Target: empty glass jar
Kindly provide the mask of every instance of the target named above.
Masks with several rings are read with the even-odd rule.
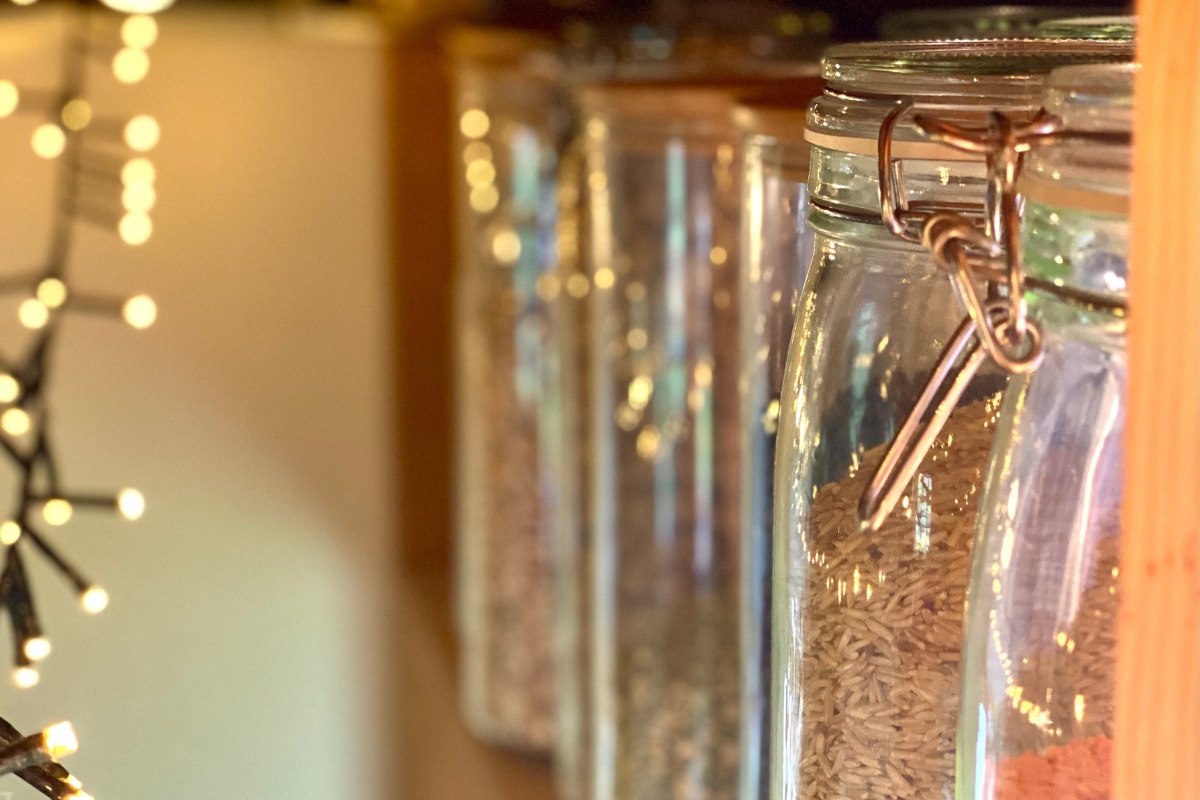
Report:
[[[800,294],[812,257],[813,235],[808,225],[808,186],[809,146],[803,137],[807,103],[821,92],[822,81],[815,77],[796,81],[760,99],[743,99],[734,110],[734,120],[745,134],[743,142],[741,255],[740,259],[740,347],[739,388],[741,395],[741,540],[740,557],[741,743],[739,797],[743,800],[766,798],[769,755],[771,610],[771,544],[775,444],[784,366]]]
[[[1060,293],[1031,292],[1029,313],[1042,330],[1044,359],[1037,371],[1011,381],[1002,408],[981,509],[970,595],[960,724],[958,797],[962,800],[1039,800],[1111,797],[1113,714],[1127,357],[1125,316],[1097,306],[1068,303]],[[1129,225],[1125,211],[1129,190],[1129,146],[1074,142],[1036,148],[1026,161],[1024,242],[1027,273],[1108,301],[1125,298]],[[1075,130],[1129,132],[1132,113],[1133,66],[1071,67],[1052,74],[1045,106]]]
[[[463,30],[449,40],[454,57],[458,263],[455,288],[457,440],[457,609],[459,621],[462,707],[474,733],[496,743],[539,751],[551,748],[554,727],[553,612],[553,539],[557,521],[559,458],[556,394],[544,391],[543,381],[554,379],[556,350],[548,340],[546,295],[553,289],[556,152],[562,137],[563,116],[553,56],[534,38],[514,32]]]
[[[860,526],[859,499],[962,316],[948,280],[919,245],[898,237],[881,223],[877,142],[882,123],[900,96],[914,98],[914,111],[979,126],[993,107],[1027,119],[1038,105],[1045,75],[1054,67],[1076,61],[1128,59],[1130,48],[1114,43],[995,40],[983,42],[890,43],[833,47],[822,62],[827,92],[809,107],[811,225],[816,233],[815,256],[804,290],[785,374],[777,447],[775,495],[775,624],[771,795],[779,800],[833,800],[837,798],[949,798],[953,795],[963,613],[976,509],[1004,378],[995,372],[978,375],[894,509],[875,534]],[[906,113],[894,128],[892,158],[901,162],[909,207],[982,209],[985,167],[976,158],[924,140]]]

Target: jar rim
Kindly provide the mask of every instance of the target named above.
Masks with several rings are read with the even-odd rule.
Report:
[[[822,75],[830,85],[845,88],[867,86],[874,92],[894,91],[912,95],[912,88],[893,85],[915,76],[932,85],[930,94],[956,94],[962,96],[1011,93],[1013,87],[1026,89],[1032,101],[1043,77],[1054,68],[1077,63],[1094,63],[1132,61],[1134,53],[1132,43],[1106,40],[1007,39],[966,39],[895,42],[874,42],[833,46],[822,59]]]
[[[890,12],[880,17],[877,27],[883,40],[896,40],[919,38],[903,35],[911,31],[924,31],[928,33],[934,30],[953,33],[969,26],[973,38],[1021,38],[1049,21],[1078,16],[1081,11],[1095,15],[1119,13],[1121,8],[1099,6],[1088,8],[1064,6],[1010,5],[999,5],[920,9]]]
[[[1137,17],[1133,15],[1106,15],[1098,16],[1071,17],[1046,21],[1039,24],[1036,31],[1037,37],[1055,39],[1105,40],[1128,41],[1136,39],[1137,25]]]

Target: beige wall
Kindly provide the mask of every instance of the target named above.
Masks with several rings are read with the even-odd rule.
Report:
[[[219,12],[207,7],[166,12],[147,80],[124,88],[97,70],[96,95],[105,109],[153,113],[164,135],[152,157],[159,175],[154,237],[141,248],[128,248],[108,234],[85,230],[74,263],[77,286],[122,294],[146,291],[159,303],[159,323],[144,333],[96,317],[71,319],[63,331],[52,391],[62,472],[70,485],[84,490],[136,486],[146,494],[148,511],[136,524],[82,513],[52,537],[78,565],[110,590],[111,607],[97,618],[85,618],[62,582],[36,557],[29,558],[40,614],[54,646],[38,687],[24,693],[0,683],[0,712],[25,729],[68,717],[77,728],[82,749],[66,763],[98,800],[285,798],[292,800],[382,797],[391,728],[391,579],[394,556],[393,477],[381,46],[377,36],[354,21],[299,26],[272,23],[260,12]],[[43,249],[50,171],[28,149],[34,119],[18,115],[0,122],[0,275],[33,263]],[[0,17],[0,72],[27,70],[54,37],[18,11]],[[14,303],[0,301],[0,350],[17,335],[12,325]],[[0,782],[18,798],[36,796],[12,778]],[[0,466],[0,509],[11,481]]]

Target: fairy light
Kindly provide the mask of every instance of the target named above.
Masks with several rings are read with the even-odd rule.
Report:
[[[142,494],[138,491],[134,489],[125,489],[117,494],[117,504],[119,513],[126,519],[131,521],[139,519],[144,514],[145,508],[145,500]]]
[[[28,666],[22,666],[15,669],[13,673],[13,683],[18,688],[24,689],[33,687],[38,683],[40,676],[38,672],[35,668]]]
[[[158,27],[155,18],[146,14],[133,14],[124,21],[121,27],[121,40],[127,47],[145,50],[152,46],[156,42],[158,35]]]
[[[21,389],[19,382],[11,375],[6,373],[0,373],[0,403],[11,403],[18,397]]]
[[[158,143],[160,136],[160,129],[158,123],[153,117],[146,115],[138,115],[129,120],[124,129],[124,139],[127,145],[132,149],[139,152],[145,152],[154,148]]]
[[[108,594],[102,587],[96,586],[89,586],[80,596],[80,604],[84,611],[90,614],[97,614],[103,611],[107,607],[109,600]]]
[[[122,309],[122,316],[129,325],[139,330],[148,328],[153,324],[157,316],[157,307],[153,300],[147,295],[139,295],[128,299]]]
[[[30,298],[23,301],[18,308],[18,318],[22,325],[27,328],[35,330],[43,328],[48,322],[50,313],[46,305],[37,298]]]
[[[131,159],[123,166],[121,174],[122,183],[126,186],[138,183],[154,184],[156,176],[156,172],[152,163],[146,157],[136,157]]]
[[[42,158],[51,159],[58,157],[64,150],[66,142],[65,132],[56,124],[52,123],[44,123],[36,128],[32,136],[32,147],[35,153]]]
[[[39,283],[36,292],[38,301],[48,308],[57,308],[63,305],[67,296],[67,290],[65,285],[60,279],[51,277],[45,279]]]
[[[0,117],[6,117],[15,112],[19,104],[20,93],[15,84],[9,80],[0,80]]]
[[[150,61],[146,52],[142,49],[130,47],[125,47],[114,56],[112,63],[113,74],[121,83],[130,84],[139,82],[149,73]]]
[[[20,525],[11,519],[0,523],[0,544],[7,545],[15,544],[20,538],[22,533]]]
[[[62,722],[46,728],[42,733],[45,749],[52,759],[57,759],[76,752],[78,748],[78,741],[73,729],[69,722]]]
[[[80,131],[91,123],[93,113],[91,106],[87,101],[77,97],[65,104],[60,115],[64,126],[73,131]]]
[[[118,233],[121,239],[126,243],[133,246],[144,244],[150,238],[153,228],[151,220],[146,213],[138,211],[130,211],[121,218],[118,227]]]
[[[40,661],[46,658],[51,652],[51,644],[47,638],[39,636],[25,640],[22,646],[22,649],[26,657],[32,661]]]
[[[130,14],[150,14],[159,12],[173,6],[174,0],[102,0],[103,4],[109,8],[119,12]]]
[[[27,412],[23,409],[14,407],[6,410],[0,415],[0,429],[13,436],[20,436],[28,432],[31,426],[31,419]]]
[[[74,509],[70,502],[61,498],[53,498],[46,501],[42,510],[42,515],[47,524],[54,526],[61,526],[65,524],[72,518]]]
[[[122,193],[122,203],[127,212],[143,215],[152,209],[156,201],[156,193],[152,184],[141,182],[127,184]]]

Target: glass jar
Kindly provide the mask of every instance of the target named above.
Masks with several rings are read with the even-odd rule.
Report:
[[[557,410],[542,386],[556,368],[544,362],[557,352],[548,345],[545,294],[555,261],[552,250],[556,156],[563,120],[553,57],[539,41],[519,32],[460,30],[450,39],[456,107],[457,269],[455,284],[456,435],[457,443],[456,593],[460,647],[461,698],[464,714],[473,733],[492,742],[542,752],[552,746],[554,724],[553,631],[553,539],[557,518]]]
[[[1119,14],[1121,7],[1089,9],[1085,7],[1000,5],[957,8],[931,8],[888,13],[879,18],[877,25],[880,39],[886,41],[909,40],[1031,38],[1044,21],[1082,15]]]
[[[1074,17],[1050,20],[1038,24],[1035,36],[1040,38],[1063,39],[1089,39],[1130,41],[1135,38],[1138,19],[1134,16],[1112,16]]]
[[[798,79],[783,91],[758,99],[745,98],[734,108],[734,120],[743,132],[742,211],[739,300],[741,304],[739,386],[741,405],[741,491],[740,606],[741,732],[739,796],[742,800],[766,798],[769,756],[771,637],[771,545],[775,443],[785,360],[799,299],[813,251],[813,234],[808,225],[808,188],[809,146],[803,137],[807,104],[822,91],[821,78]]]
[[[977,375],[892,513],[875,534],[864,531],[859,518],[859,498],[962,317],[947,275],[936,268],[922,247],[896,236],[881,224],[876,151],[880,126],[900,95],[914,98],[916,112],[979,126],[993,107],[1025,120],[1035,112],[1046,73],[1056,66],[1077,61],[1129,59],[1132,49],[1118,43],[992,40],[975,42],[884,43],[833,47],[822,62],[827,91],[809,107],[811,225],[816,235],[814,260],[805,286],[786,368],[777,446],[775,486],[774,643],[771,795],[778,800],[909,797],[949,798],[953,792],[962,620],[976,507],[1004,378],[995,372]],[[892,156],[901,162],[908,200],[928,208],[981,208],[985,197],[985,166],[976,158],[924,140],[906,114],[894,128]]]
[[[593,798],[632,800],[733,800],[738,758],[737,576],[739,464],[738,415],[738,252],[740,213],[738,137],[730,119],[734,86],[671,83],[596,86],[583,93],[589,200],[590,410],[592,628]]]
[[[1043,330],[1044,360],[1036,372],[1013,379],[1006,392],[983,496],[969,600],[959,747],[958,797],[962,800],[1112,798],[1112,750],[1127,354],[1125,316],[1071,304],[1053,293],[1029,292],[1030,314]],[[1036,148],[1026,161],[1023,246],[1028,274],[1113,299],[1125,298],[1128,243],[1129,146],[1073,143]],[[1045,106],[1075,130],[1130,131],[1134,67],[1129,66],[1071,67],[1052,74]]]

